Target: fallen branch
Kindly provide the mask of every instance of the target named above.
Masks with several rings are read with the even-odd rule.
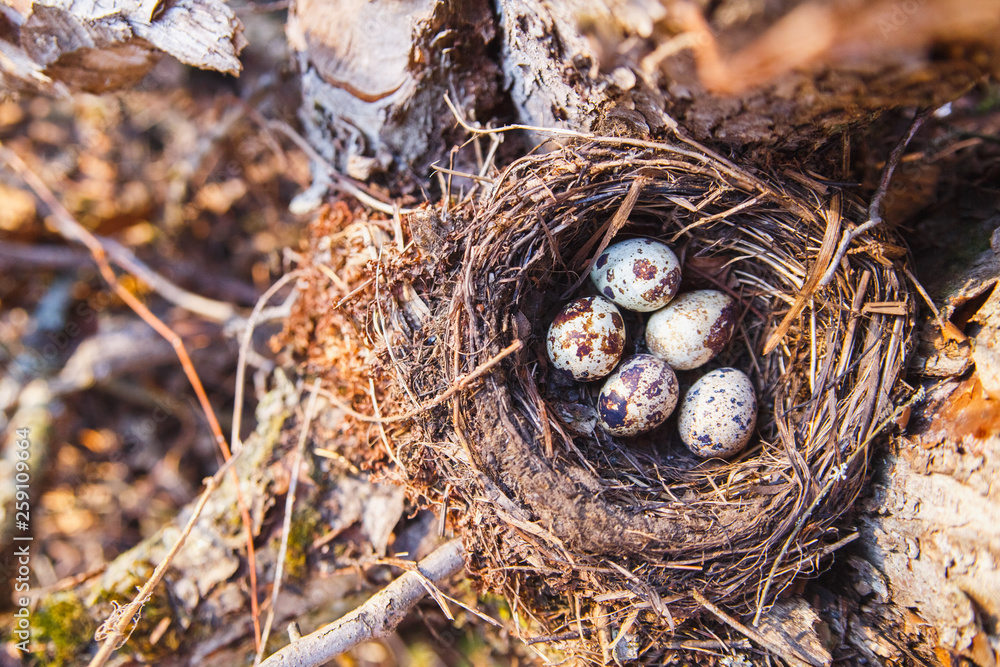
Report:
[[[7,271],[30,269],[57,270],[78,270],[92,266],[92,261],[89,255],[76,249],[63,246],[47,245],[39,245],[6,241],[0,241],[0,268]]]
[[[444,544],[418,563],[415,571],[406,572],[351,613],[290,644],[261,663],[262,667],[318,667],[362,642],[387,636],[396,628],[406,615],[428,592],[426,586],[428,580],[436,584],[461,570],[464,563],[464,548],[460,539],[456,538]]]

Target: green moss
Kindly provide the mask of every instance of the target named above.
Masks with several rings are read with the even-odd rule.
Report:
[[[294,513],[289,531],[287,548],[284,566],[285,577],[289,579],[302,579],[308,572],[307,557],[312,544],[317,534],[321,519],[319,512],[309,506]]]
[[[97,624],[89,617],[81,600],[71,593],[56,593],[45,600],[32,616],[32,622],[37,633],[32,641],[37,648],[35,654],[43,664],[59,667],[80,662],[78,654],[90,645]]]
[[[959,290],[968,278],[970,268],[976,265],[990,248],[991,230],[984,227],[970,227],[961,234],[956,234],[945,249],[942,265],[937,276],[928,280],[925,286],[936,301],[941,301]]]
[[[147,662],[154,662],[168,654],[175,652],[180,647],[183,631],[179,622],[174,616],[173,609],[161,583],[154,591],[152,595],[142,608],[139,620],[131,634],[125,650]],[[115,588],[98,591],[92,598],[96,607],[109,613],[114,605],[125,606],[134,599],[135,593],[151,576],[154,568],[151,563],[138,561],[135,565],[141,572],[130,572],[128,578],[115,584]],[[165,619],[171,619],[163,630],[158,627]],[[159,635],[156,642],[151,642],[155,633]]]
[[[977,106],[976,111],[981,114],[988,114],[1000,108],[1000,86],[993,85],[989,87]]]

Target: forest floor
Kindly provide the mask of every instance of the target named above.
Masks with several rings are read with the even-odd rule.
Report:
[[[311,183],[309,157],[291,142],[265,128],[261,119],[280,119],[294,125],[298,96],[279,20],[243,17],[253,34],[240,79],[196,71],[165,59],[138,89],[113,95],[31,96],[0,103],[0,141],[28,164],[87,230],[122,243],[153,270],[193,292],[249,310],[267,287],[288,270],[291,251],[299,250],[310,215],[289,213],[289,203]],[[48,436],[33,443],[48,461],[35,481],[33,585],[41,590],[94,571],[156,531],[199,493],[202,480],[216,471],[220,456],[174,353],[124,303],[110,294],[86,251],[61,239],[47,219],[50,214],[10,170],[0,170],[0,350],[4,371],[0,386],[5,428],[20,428],[14,417],[30,380],[44,379],[55,393]],[[947,280],[987,250],[1000,216],[1000,89],[983,87],[932,120],[909,149],[886,204],[885,218],[905,233],[914,255],[917,275],[934,298],[947,294]],[[225,327],[171,306],[141,283],[125,275],[121,281],[184,338],[226,433],[233,403],[237,341]],[[493,643],[489,634],[466,628],[456,641],[421,643],[422,629],[403,632],[411,664],[481,664],[525,660],[525,650]],[[860,192],[871,192],[886,156],[907,122],[881,122],[875,135],[854,137],[849,179],[860,183]],[[398,665],[398,660],[369,645],[343,664]],[[288,364],[282,357],[255,359],[258,391],[274,364]],[[14,661],[16,654],[10,646],[0,652],[0,663]],[[996,415],[983,415],[983,427],[997,431]],[[244,433],[252,428],[253,404],[245,409]],[[432,628],[445,622],[431,611],[424,621]],[[261,330],[260,352],[277,328]],[[964,327],[970,314],[957,313],[956,326]]]
[[[289,203],[311,184],[309,158],[295,143],[265,127],[265,119],[295,124],[300,96],[287,54],[281,16],[247,13],[241,15],[251,37],[241,78],[194,70],[166,57],[136,89],[107,95],[31,96],[0,102],[0,142],[22,159],[88,231],[122,244],[153,271],[192,292],[231,305],[247,315],[262,293],[293,264],[313,213],[292,214]],[[0,169],[0,402],[5,432],[23,428],[25,398],[40,380],[54,396],[31,438],[32,455],[43,464],[35,476],[32,504],[32,593],[54,590],[101,571],[105,565],[158,530],[201,492],[202,481],[218,469],[222,457],[173,349],[107,288],[87,250],[60,237],[47,209],[12,170]],[[345,666],[512,664],[526,652],[460,614],[457,625],[433,607],[422,607],[391,642],[363,645],[338,661]],[[239,332],[171,305],[138,279],[120,273],[122,284],[183,338],[225,433],[231,428]],[[276,364],[290,360],[253,357],[242,432],[252,431],[255,404]],[[268,339],[282,328],[277,322],[256,330],[256,349],[271,358]],[[0,665],[22,664],[13,640],[0,648]],[[11,608],[11,580],[3,580],[0,612],[6,617]]]

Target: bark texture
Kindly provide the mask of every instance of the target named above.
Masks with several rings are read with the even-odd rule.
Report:
[[[1000,491],[995,482],[1000,476],[1000,438],[994,436],[984,439],[970,435],[960,440],[944,440],[934,444],[903,439],[899,451],[883,461],[861,528],[863,553],[881,574],[888,587],[877,583],[873,574],[865,578],[874,597],[883,604],[890,599],[898,607],[914,609],[937,630],[940,645],[985,665],[990,664],[988,648],[996,637],[995,624],[1000,615],[1000,538],[995,527],[1000,524]]]
[[[47,89],[62,85],[74,90],[100,92],[135,85],[165,53],[188,65],[237,75],[242,70],[238,55],[246,44],[241,23],[223,0],[99,0],[83,3],[66,0],[49,0],[34,4],[20,0],[6,0],[0,7],[0,85],[7,90],[28,89]]]
[[[454,118],[441,100],[446,93],[474,120],[497,107],[498,83],[509,96],[513,121],[543,127],[640,135],[678,124],[697,139],[743,149],[812,150],[852,127],[863,127],[888,109],[940,105],[960,95],[986,74],[1000,70],[994,34],[1000,26],[1000,10],[991,0],[838,1],[827,3],[786,1],[773,3],[735,0],[704,4],[678,0],[662,3],[645,0],[508,0],[498,3],[495,17],[482,1],[456,8],[452,2],[357,2],[339,8],[336,24],[323,3],[299,2],[289,28],[290,41],[299,54],[305,98],[303,116],[314,144],[358,178],[391,167],[420,171],[446,150]],[[762,150],[754,159],[770,159]]]
[[[885,1],[863,4],[849,0],[826,3],[803,2],[720,2],[703,9],[690,2],[647,3],[642,0],[547,2],[543,0],[516,0],[500,3],[504,75],[522,123],[599,130],[616,116],[626,116],[637,129],[659,129],[669,116],[697,139],[739,147],[762,146],[792,150],[816,147],[850,126],[864,126],[886,109],[941,104],[963,93],[983,74],[997,69],[997,53],[991,35],[1000,23],[1000,9],[987,0],[962,3],[949,0],[929,0],[907,4]]]
[[[461,136],[454,132],[455,120],[444,100],[445,95],[473,118],[480,114],[485,119],[496,104],[500,80],[499,71],[488,52],[497,32],[487,1],[443,2],[436,0],[389,0],[382,2],[355,0],[333,4],[317,0],[298,2],[288,24],[288,39],[298,58],[305,101],[301,114],[311,144],[349,176],[364,180],[373,173],[393,168],[404,175],[412,170],[424,175],[429,164],[442,156]]]

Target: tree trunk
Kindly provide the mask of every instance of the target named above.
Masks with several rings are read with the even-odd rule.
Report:
[[[986,74],[1000,69],[994,32],[1000,25],[1000,11],[991,0],[921,0],[910,4],[884,0],[862,6],[852,0],[821,4],[790,1],[771,3],[719,2],[702,9],[693,2],[504,0],[493,17],[483,1],[358,2],[338,7],[336,23],[326,3],[298,2],[289,24],[289,41],[298,54],[305,98],[302,116],[313,144],[358,178],[385,169],[419,174],[454,145],[455,118],[442,99],[447,95],[469,119],[486,121],[502,113],[511,122],[586,131],[649,134],[677,124],[697,140],[757,151],[756,160],[767,163],[773,150],[809,152],[851,128],[863,128],[889,109],[940,105],[962,94]]]

